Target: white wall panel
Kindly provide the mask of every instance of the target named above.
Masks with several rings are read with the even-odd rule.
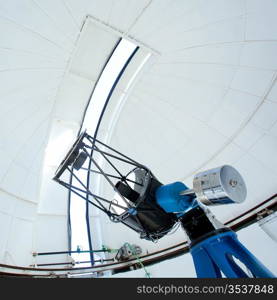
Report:
[[[277,103],[271,102],[264,102],[254,116],[252,120],[254,124],[258,126],[263,129],[267,130],[271,128],[277,120],[277,114],[276,116],[277,107]]]
[[[164,26],[163,20],[167,20],[166,22],[168,25],[174,15],[174,18],[180,14],[180,10],[176,12],[176,2],[166,0],[161,3],[157,1],[151,1],[140,17],[132,27],[130,33],[134,36],[138,37],[139,39],[150,33],[152,33],[158,30],[160,26]],[[183,7],[185,11],[191,6],[188,2],[184,7]],[[167,14],[169,11],[172,13]],[[155,15],[155,18],[152,17]]]
[[[277,49],[277,42],[271,41],[266,41],[268,42],[249,43],[245,43],[242,50],[240,60],[240,65],[245,66],[247,66],[259,68],[274,69],[276,70],[277,66],[277,60],[275,56]]]
[[[25,201],[21,201],[17,200],[13,214],[14,217],[17,218],[26,220],[30,221],[34,221],[35,215],[36,215],[37,205],[31,202]]]
[[[4,151],[0,149],[0,153],[1,157],[5,157],[5,159],[0,160],[0,180],[2,181],[3,178],[6,174],[7,173],[12,162],[12,159],[11,158],[7,156],[6,152],[4,152]]]
[[[234,167],[238,168],[244,178],[247,185],[248,193],[247,199],[246,199],[245,203],[237,206],[238,209],[243,210],[242,205],[252,207],[256,204],[265,200],[271,196],[275,193],[276,185],[276,175],[273,171],[258,160],[252,155],[246,154],[234,163]]]
[[[66,39],[65,35],[59,32],[56,27],[42,11],[35,5],[33,1],[29,0],[22,0],[18,1],[10,1],[2,2],[0,6],[0,15],[14,23],[15,25],[20,26],[34,35],[42,39],[48,40],[54,45],[59,48],[70,53],[72,46],[72,42]]]
[[[234,143],[238,145],[240,147],[245,150],[247,150],[252,146],[265,134],[265,130],[262,129],[251,122],[244,127],[236,137],[234,140]]]
[[[34,239],[33,252],[48,252],[65,251],[68,249],[67,231],[67,220],[66,216],[44,215],[38,214],[36,220],[34,224]],[[32,261],[35,263],[43,263],[64,262],[68,261],[68,255],[52,255],[38,256]]]
[[[269,135],[271,135],[275,137],[276,139],[277,137],[277,121],[271,128],[269,131]]]
[[[16,195],[20,195],[22,185],[24,184],[26,179],[28,175],[28,170],[15,163],[13,163],[9,168],[9,169],[3,178],[1,182],[1,187],[5,190]]]
[[[269,99],[274,102],[277,102],[277,85],[275,80],[275,83],[270,91],[268,95],[268,99]]]
[[[199,63],[183,63],[179,62],[179,63],[162,65],[158,64],[153,66],[149,74],[168,78],[178,78],[186,80],[200,81],[205,82],[212,85],[225,86],[223,87],[229,86],[230,82],[232,79],[236,70],[236,68],[232,66],[227,66],[211,64]]]
[[[7,214],[12,214],[14,209],[14,206],[16,202],[16,198],[14,196],[10,195],[5,192],[1,190],[0,193],[0,211]]]
[[[1,230],[0,249],[0,257],[2,263],[4,258],[4,257],[8,240],[10,236],[10,229],[12,218],[10,215],[0,212],[0,225],[2,230]]]
[[[176,64],[184,62],[191,63],[200,63],[198,64],[205,63],[215,64],[230,65],[238,65],[240,57],[241,49],[244,43],[236,43],[213,45],[204,45],[200,47],[186,48],[182,50],[165,53],[159,58],[159,63],[166,63],[170,64],[176,63]]]
[[[134,0],[122,0],[118,1],[114,1],[109,12],[108,20],[108,24],[109,24],[124,32],[128,32],[136,23],[137,18],[146,10],[151,2],[150,0],[142,0],[138,1]]]
[[[156,49],[158,49],[163,52],[168,52],[180,50],[192,47],[196,47],[215,44],[222,43],[229,43],[240,42],[244,40],[244,26],[245,22],[244,17],[237,17],[233,19],[223,20],[219,22],[209,24],[209,25],[194,29],[181,33],[177,35],[167,35],[167,43],[164,43],[165,37],[163,34],[159,35],[155,37],[151,36],[151,37],[145,39],[145,42]]]
[[[14,218],[11,225],[10,229],[9,238],[4,259],[4,263],[15,265],[27,266],[31,262],[32,258],[32,252],[33,230],[33,223],[30,221],[24,220],[20,218]]]
[[[263,96],[269,88],[272,82],[274,72],[272,71],[259,70],[250,68],[239,68],[232,82],[231,87],[231,88],[252,94],[252,95]]]
[[[68,192],[65,188],[59,185],[55,182],[52,179],[56,170],[56,166],[52,167],[46,166],[43,170],[43,178],[41,186],[40,197],[39,208],[38,212],[41,214],[57,215],[61,215],[66,216],[67,212]]]
[[[33,53],[24,52],[18,51],[13,51],[10,49],[1,48],[0,51],[1,56],[0,57],[0,66],[1,70],[7,70],[11,69],[15,70],[20,69],[53,69],[55,70],[64,69],[66,65],[66,61],[62,60],[53,59],[53,58]]]
[[[277,143],[277,139],[274,137],[268,135],[264,135],[261,139],[259,139],[255,145],[251,148],[249,152],[256,158],[263,163],[277,174],[277,163],[274,157],[276,155]]]
[[[246,0],[246,5],[248,14],[249,13],[255,13],[266,14],[277,9],[277,5],[275,0]]]
[[[52,23],[60,34],[65,34],[67,38],[74,42],[76,37],[80,30],[80,26],[76,22],[76,21],[72,15],[73,11],[71,11],[65,1],[59,0],[50,0],[46,1],[42,0],[35,0],[34,5],[44,13],[49,19],[49,23]]]
[[[80,124],[85,108],[90,96],[90,94],[94,86],[95,82],[82,77],[80,77],[70,73],[66,77],[63,82],[62,87],[57,95],[55,106],[54,114],[55,118],[71,123],[75,122]]]
[[[17,51],[25,51],[29,53],[33,53],[48,57],[53,58],[59,59],[63,61],[68,59],[69,54],[64,52],[64,49],[60,48],[60,46],[54,45],[51,41],[29,31],[21,26],[16,24],[9,20],[0,18],[0,23],[2,32],[0,44],[2,47]]]
[[[247,14],[246,19],[246,40],[251,40],[249,41],[258,40],[276,40],[277,36],[277,34],[275,30],[269,30],[269,28],[276,28],[277,24],[276,17],[275,18],[277,9],[275,5],[277,4],[273,5],[271,10],[267,10],[267,12],[265,13],[255,13],[251,14],[251,13]]]

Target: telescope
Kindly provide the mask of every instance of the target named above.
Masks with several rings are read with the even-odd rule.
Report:
[[[242,203],[246,199],[247,191],[245,183],[239,172],[228,164],[194,174],[192,189],[184,183],[179,181],[164,185],[153,173],[149,168],[93,137],[84,131],[79,136],[59,166],[53,179],[58,183],[105,213],[112,222],[121,223],[138,233],[141,239],[145,239],[154,242],[167,235],[172,229],[181,224],[189,244],[191,254],[193,258],[197,276],[207,278],[217,278],[222,277],[222,273],[227,277],[237,278],[242,277],[275,277],[238,239],[236,233],[221,223],[210,211],[209,206],[229,205]],[[99,178],[109,187],[110,192],[108,196],[101,194],[101,190],[96,186]],[[238,261],[245,265],[247,272],[236,262]]]

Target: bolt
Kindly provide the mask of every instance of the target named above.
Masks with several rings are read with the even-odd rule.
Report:
[[[235,187],[237,185],[237,181],[232,179],[229,181],[229,184],[233,187]]]

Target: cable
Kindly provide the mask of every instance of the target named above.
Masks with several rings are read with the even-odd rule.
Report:
[[[143,268],[145,272],[146,277],[149,278],[150,278],[150,274],[146,269],[144,265],[134,249],[127,241],[124,245],[128,246],[132,253],[132,255],[134,255],[141,266]]]
[[[179,223],[181,222],[176,222],[170,229],[157,233],[154,234],[154,235],[157,239],[158,240],[160,236],[163,236],[164,234],[171,235],[175,233],[179,228],[181,224]]]

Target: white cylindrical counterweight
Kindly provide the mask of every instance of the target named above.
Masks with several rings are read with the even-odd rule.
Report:
[[[228,165],[223,165],[223,166],[205,171],[196,174],[193,180],[193,189],[199,201],[206,205],[215,205],[236,203],[240,203],[244,201],[246,197],[247,192],[245,183],[242,177],[236,169]]]

